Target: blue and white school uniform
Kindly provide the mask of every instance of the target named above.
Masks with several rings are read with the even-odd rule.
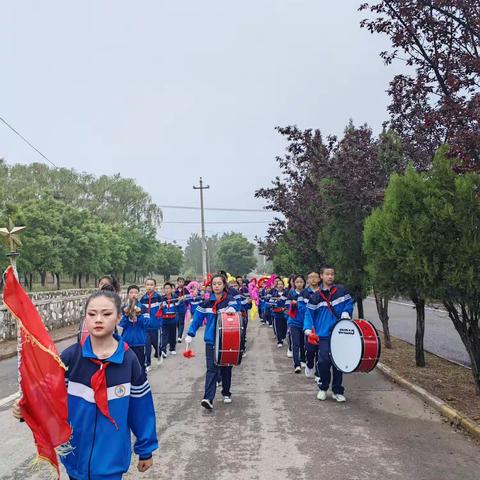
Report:
[[[158,292],[154,291],[151,295],[145,294],[140,298],[139,303],[144,311],[149,315],[149,322],[147,328],[147,332],[145,349],[146,363],[147,367],[151,365],[151,351],[153,346],[155,352],[154,356],[159,359],[161,340],[161,322],[157,315],[160,304],[160,300],[161,296]]]
[[[220,366],[216,365],[214,359],[214,350],[216,322],[218,313],[232,308],[240,312],[240,306],[237,300],[230,295],[225,294],[218,302],[213,293],[211,298],[202,302],[197,308],[187,333],[188,336],[195,337],[197,331],[203,324],[206,318],[206,323],[204,337],[207,369],[205,381],[205,392],[203,398],[213,402],[215,396],[217,379],[220,373],[222,383],[222,395],[225,397],[231,397],[230,387],[231,389],[232,367]]]
[[[347,312],[351,318],[353,310],[353,301],[348,291],[341,285],[334,285],[329,289],[324,289],[322,284],[319,290],[311,296],[305,311],[304,324],[304,330],[314,330],[319,339],[317,362],[320,379],[319,386],[321,390],[327,391],[332,379],[332,391],[336,394],[344,394],[344,388],[342,385],[343,374],[332,364],[330,356],[330,343],[329,338],[335,324],[341,317],[342,313]]]

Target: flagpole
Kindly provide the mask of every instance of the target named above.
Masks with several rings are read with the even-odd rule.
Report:
[[[9,226],[7,227],[0,228],[0,235],[4,237],[8,244],[10,251],[6,255],[9,260],[16,279],[19,281],[17,266],[17,259],[20,254],[15,247],[22,245],[18,234],[26,229],[26,226],[22,226],[18,227],[14,226],[13,221],[9,218]],[[20,398],[22,396],[21,385],[21,376],[20,371],[21,359],[22,343],[21,328],[18,321],[17,323],[17,348],[18,382],[18,394]]]

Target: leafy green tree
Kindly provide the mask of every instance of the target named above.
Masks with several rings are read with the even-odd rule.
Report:
[[[235,275],[241,275],[249,273],[255,268],[257,261],[254,255],[255,246],[251,243],[240,233],[235,233],[224,234],[221,238],[216,255],[216,263],[221,266],[221,268]]]
[[[430,214],[426,207],[426,202],[429,195],[428,187],[423,176],[409,166],[403,176],[393,174],[385,194],[384,205],[365,221],[364,245],[368,260],[368,269],[372,277],[383,288],[408,297],[413,301],[416,309],[416,330],[415,341],[417,366],[425,367],[425,360],[423,344],[425,325],[425,303],[432,293],[432,272],[429,266],[435,254],[435,244],[429,241],[433,228]]]
[[[291,248],[287,242],[282,240],[277,243],[275,256],[273,258],[273,271],[277,274],[283,277],[291,275],[293,273],[298,273],[305,272],[305,268],[295,250]]]

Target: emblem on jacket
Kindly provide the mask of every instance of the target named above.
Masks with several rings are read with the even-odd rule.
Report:
[[[124,396],[126,392],[126,390],[124,386],[122,385],[118,385],[117,387],[116,385],[114,392],[116,397],[120,398]]]

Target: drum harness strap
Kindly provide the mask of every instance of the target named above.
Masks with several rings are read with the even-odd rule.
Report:
[[[217,312],[217,308],[219,304],[227,298],[227,295],[224,291],[221,298],[217,300],[215,300],[214,304],[212,307],[212,311],[215,315]]]
[[[328,298],[324,295],[320,287],[319,292],[319,294],[323,300],[327,303],[327,307],[337,320],[340,320],[340,317],[333,307],[330,301],[331,297],[335,294],[337,290],[334,286],[330,291]]]

